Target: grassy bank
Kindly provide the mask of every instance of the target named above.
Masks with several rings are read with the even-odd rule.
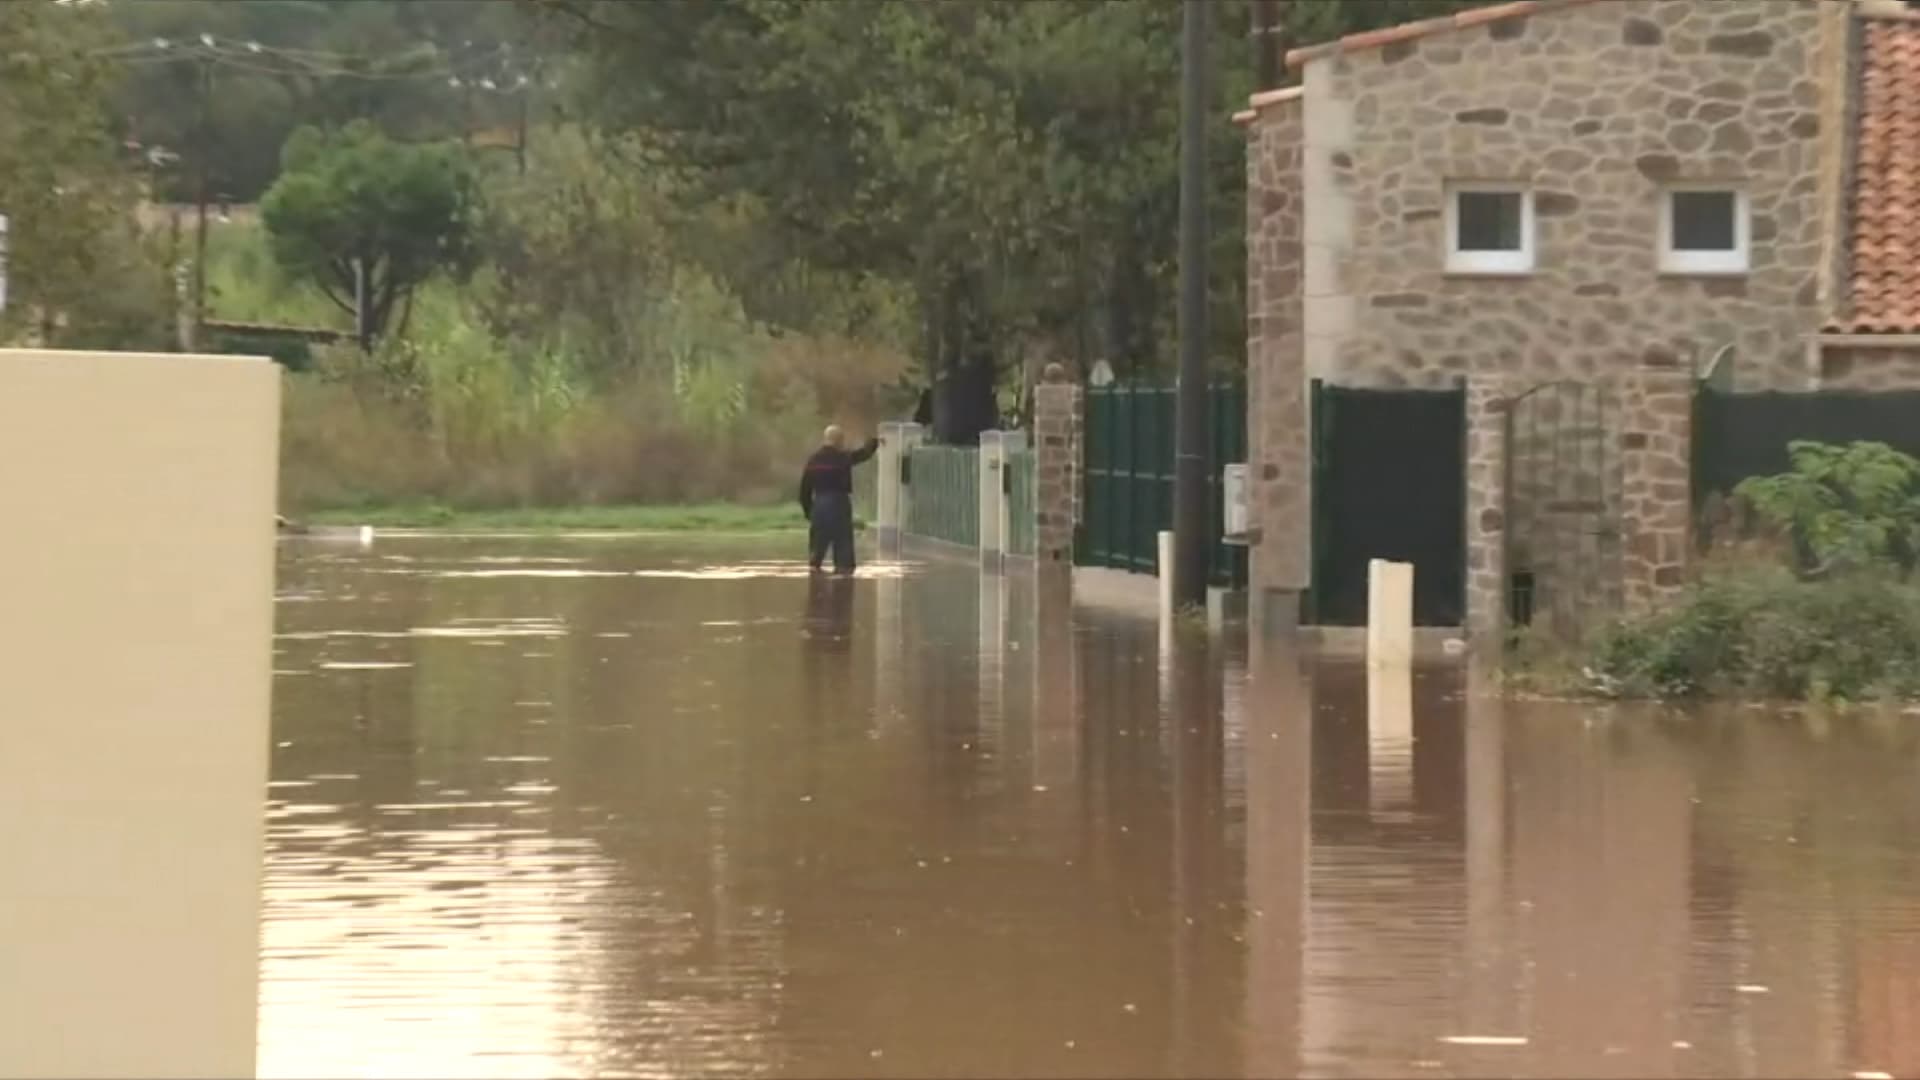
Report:
[[[791,532],[806,526],[796,507],[790,504],[761,505],[716,503],[687,505],[603,506],[461,510],[437,504],[424,504],[324,510],[299,519],[318,525],[370,525],[387,528],[443,529],[469,531],[617,531],[745,534]]]

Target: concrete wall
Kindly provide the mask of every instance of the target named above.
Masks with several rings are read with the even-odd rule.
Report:
[[[251,1076],[254,1068],[258,925],[269,728],[279,376],[271,362],[252,358],[0,351],[0,667],[6,692],[0,722],[0,863],[0,1076]]]
[[[1684,368],[1729,342],[1737,344],[1739,389],[1806,389],[1811,379],[1804,342],[1821,321],[1822,239],[1821,161],[1820,5],[1788,0],[1621,0],[1566,7],[1381,47],[1321,56],[1305,63],[1301,174],[1306,208],[1303,289],[1305,367],[1309,375],[1352,385],[1446,386],[1464,375],[1495,373],[1536,382],[1557,378],[1594,379],[1652,360]],[[1738,277],[1683,277],[1658,272],[1659,206],[1666,181],[1733,180],[1749,194],[1752,210],[1752,272]],[[1446,274],[1443,193],[1448,181],[1515,181],[1532,187],[1537,205],[1537,269],[1525,276],[1489,278]]]

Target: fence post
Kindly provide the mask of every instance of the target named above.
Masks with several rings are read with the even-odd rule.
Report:
[[[1004,528],[1006,504],[1004,489],[1007,452],[1006,445],[1007,433],[999,431],[981,432],[977,462],[978,542],[981,569],[990,573],[1000,573],[1006,548]]]
[[[1012,470],[1015,457],[1027,450],[1027,435],[1023,431],[989,432],[996,437],[997,457],[991,495],[983,488],[983,509],[987,498],[996,499],[991,535],[999,569],[1004,571],[1013,550],[1014,512],[1012,497]],[[988,518],[982,516],[982,546],[988,542],[989,532]],[[983,461],[985,457],[985,446],[983,442]],[[989,478],[983,473],[983,481]],[[1025,512],[1033,513],[1030,507]]]
[[[1070,381],[1065,369],[1057,363],[1047,365],[1044,382],[1035,388],[1034,428],[1036,433],[1035,468],[1036,561],[1041,565],[1068,569],[1072,565],[1075,535],[1081,515],[1081,455],[1082,387]]]
[[[876,534],[882,553],[897,553],[902,535],[909,523],[908,510],[910,491],[905,481],[907,458],[912,448],[923,441],[924,433],[920,425],[908,422],[887,422],[879,425],[878,432],[881,443],[875,462],[878,471],[876,477]]]

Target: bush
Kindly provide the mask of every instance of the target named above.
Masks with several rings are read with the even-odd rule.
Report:
[[[1801,570],[1815,572],[1890,564],[1911,572],[1920,548],[1920,496],[1915,490],[1920,478],[1920,461],[1880,442],[1856,442],[1843,446],[1798,440],[1789,444],[1792,468],[1788,473],[1743,481],[1735,494],[1750,503],[1760,517],[1792,539]]]
[[[1672,698],[1712,695],[1834,701],[1910,698],[1920,692],[1920,591],[1885,570],[1861,569],[1823,581],[1804,581],[1784,567],[1735,566],[1712,569],[1670,608],[1642,618],[1622,621],[1601,635],[1584,673],[1592,688],[1613,696]]]

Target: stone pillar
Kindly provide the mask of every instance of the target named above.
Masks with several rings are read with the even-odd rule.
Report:
[[[876,475],[876,535],[883,554],[897,554],[901,537],[907,527],[910,492],[903,480],[906,473],[905,461],[912,448],[924,441],[924,431],[921,425],[908,422],[888,422],[879,425],[878,434],[882,444],[875,459]]]
[[[1692,427],[1694,383],[1690,372],[1675,370],[1639,372],[1627,378],[1622,386],[1620,452],[1622,484],[1623,594],[1628,614],[1647,611],[1671,598],[1684,584],[1693,518],[1691,483]]]
[[[0,547],[0,623],[6,698],[0,716],[0,851],[0,1076],[254,1076],[265,807],[268,773],[280,383],[278,365],[258,358],[0,350],[0,488],[7,498]]]
[[[1266,633],[1286,633],[1298,624],[1299,594],[1310,585],[1311,480],[1308,381],[1304,357],[1303,320],[1301,155],[1303,130],[1299,93],[1286,90],[1258,104],[1248,124],[1248,410],[1250,619]]]
[[[1056,364],[1048,364],[1045,382],[1035,388],[1036,478],[1036,558],[1041,567],[1071,568],[1076,534],[1081,514],[1081,434],[1083,419],[1082,389],[1068,380],[1063,368]]]
[[[1472,377],[1467,384],[1467,572],[1466,621],[1469,641],[1476,651],[1498,651],[1502,646],[1506,628],[1509,586],[1506,562],[1507,520],[1508,387],[1501,378]]]

